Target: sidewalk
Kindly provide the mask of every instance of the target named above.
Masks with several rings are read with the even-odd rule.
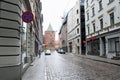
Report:
[[[103,58],[99,56],[89,55],[75,55],[76,56],[89,59],[92,60],[102,62],[112,64],[119,66],[120,66],[120,60],[114,60],[106,58]],[[69,54],[73,55],[72,53]],[[70,53],[66,53],[68,54]]]
[[[31,64],[31,65],[23,75],[22,80],[45,80],[45,63],[44,56],[42,53],[42,57],[38,58],[40,57],[36,57],[35,61]]]
[[[80,57],[89,59],[102,62],[108,63],[120,66],[120,60],[114,60],[106,58],[103,58],[99,56],[86,55],[79,55]]]

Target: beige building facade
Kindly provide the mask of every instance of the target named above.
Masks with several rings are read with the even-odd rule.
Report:
[[[62,49],[66,52],[68,52],[67,43],[67,16],[63,18],[63,21],[59,34],[60,48]]]
[[[36,29],[35,25],[36,25],[35,21],[33,21],[30,23],[26,23],[22,21],[21,17],[23,12],[28,11],[26,10],[32,11],[35,17],[37,16],[34,11],[33,9],[34,7],[33,5],[35,4],[34,0],[1,0],[0,3],[0,79],[3,80],[21,80],[22,74],[28,67],[32,61],[33,61],[36,54],[35,47],[35,42],[36,38],[37,38],[35,34],[37,33],[39,34],[38,31],[34,30]],[[37,18],[38,23],[40,20],[38,19]],[[38,37],[38,43],[39,41],[39,36]],[[40,27],[38,24],[37,27]],[[39,2],[38,0],[37,4]],[[7,74],[7,78],[6,76]]]
[[[78,55],[86,53],[85,52],[85,48],[83,44],[83,40],[85,39],[85,28],[84,23],[85,25],[84,16],[84,4],[83,6],[84,1],[82,0],[78,0],[73,8],[68,12],[67,21],[67,42],[68,52]]]

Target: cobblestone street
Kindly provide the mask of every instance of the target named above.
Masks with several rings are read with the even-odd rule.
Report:
[[[23,79],[21,80],[120,80],[120,66],[115,65],[107,63],[100,62],[91,60],[90,59],[86,59],[81,57],[74,56],[69,54],[59,54],[56,52],[54,52],[50,55],[46,55],[46,57],[43,52],[43,56],[42,54],[41,58],[37,58],[34,62],[34,63],[31,64],[34,66],[30,66],[28,70],[27,70],[23,76]]]

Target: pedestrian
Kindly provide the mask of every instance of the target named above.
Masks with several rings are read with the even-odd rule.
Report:
[[[38,53],[39,57],[40,59],[41,53],[40,49]]]

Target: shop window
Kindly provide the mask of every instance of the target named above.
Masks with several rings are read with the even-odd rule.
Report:
[[[120,52],[120,42],[118,37],[116,38],[114,38],[108,39],[108,48],[109,52]]]
[[[24,21],[22,25],[23,26],[22,30],[21,33],[22,31],[21,38],[21,47],[22,59],[23,65],[27,63],[27,25]],[[29,42],[28,43],[29,45]]]

